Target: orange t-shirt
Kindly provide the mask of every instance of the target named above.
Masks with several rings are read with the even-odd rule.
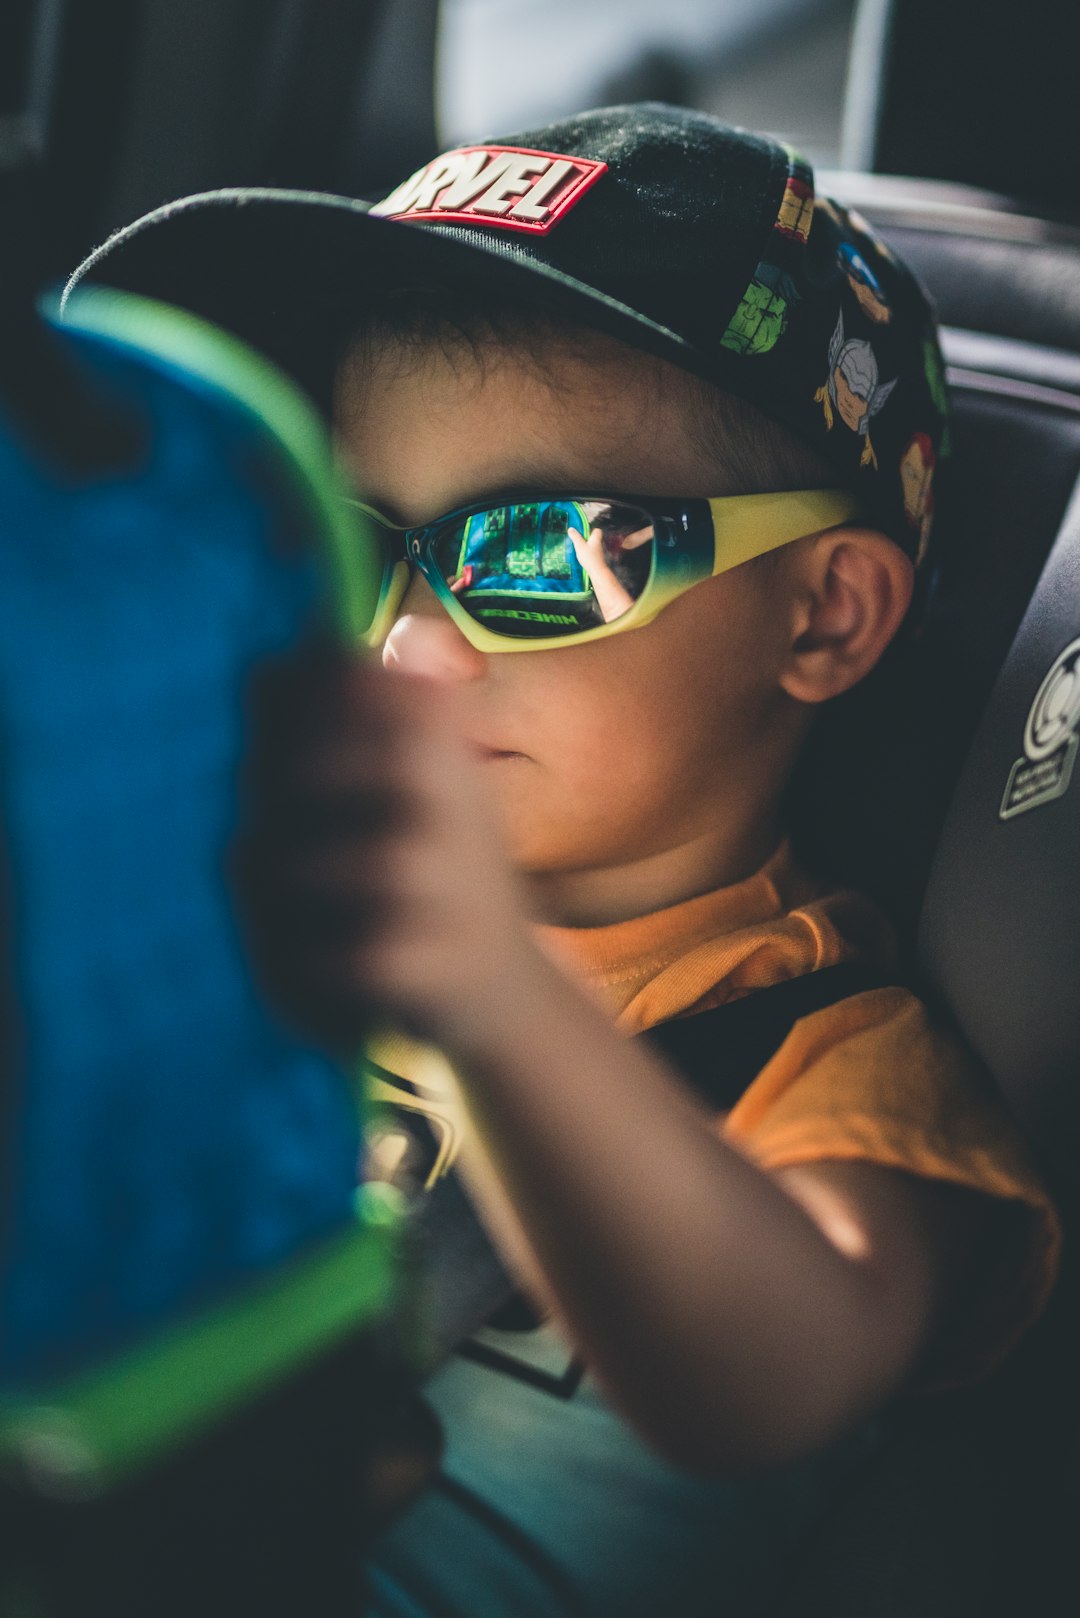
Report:
[[[923,1003],[904,987],[885,987],[851,995],[800,1020],[718,1127],[766,1171],[828,1159],[870,1162],[985,1193],[1018,1209],[1016,1239],[970,1299],[967,1316],[937,1348],[926,1376],[936,1384],[978,1374],[995,1362],[1040,1312],[1057,1274],[1060,1224],[1016,1128],[974,1058],[951,1032],[936,1023]],[[825,891],[796,866],[785,843],[758,873],[739,883],[627,922],[587,929],[541,927],[540,940],[566,971],[599,993],[624,1031],[634,1035],[670,1019],[712,1008],[791,978],[857,958],[891,969],[895,948],[890,926],[871,901],[849,891]]]
[[[1015,1241],[1005,1243],[994,1272],[972,1289],[968,1307],[936,1350],[920,1381],[937,1384],[975,1376],[992,1364],[1037,1316],[1054,1281],[1060,1244],[1060,1225],[1016,1129],[975,1060],[909,990],[890,986],[856,994],[801,1019],[717,1127],[766,1171],[828,1159],[870,1162],[985,1193],[1016,1208]],[[590,929],[539,927],[540,942],[569,975],[600,996],[626,1034],[636,1034],[670,1019],[711,1008],[791,978],[857,958],[891,970],[895,948],[890,927],[871,901],[851,892],[825,891],[798,869],[784,844],[759,872],[746,880],[633,920]],[[453,1110],[445,1106],[446,1064],[438,1053],[398,1036],[386,1036],[368,1050],[377,1099],[402,1105],[392,1079],[404,1075],[414,1088],[404,1105],[426,1114],[439,1139],[438,1175],[451,1165],[457,1149]]]

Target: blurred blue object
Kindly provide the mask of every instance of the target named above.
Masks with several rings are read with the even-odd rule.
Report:
[[[259,378],[280,406],[286,384],[233,344],[168,311],[142,309],[135,328],[172,333],[157,353],[127,339],[121,311],[139,303],[92,291],[73,303],[59,332],[71,358],[105,402],[137,417],[138,464],[89,473],[68,474],[0,414],[0,844],[8,889],[9,1026],[0,1198],[0,1389],[74,1370],[261,1273],[352,1219],[358,1139],[355,1105],[341,1073],[276,1022],[251,983],[225,881],[245,739],[244,692],[258,664],[292,647],[321,608],[320,507],[335,504],[322,436],[302,420],[296,434],[316,446],[306,471],[266,426],[250,397]],[[186,333],[222,363],[189,371],[174,361]],[[247,376],[247,401],[221,380],[231,367]]]

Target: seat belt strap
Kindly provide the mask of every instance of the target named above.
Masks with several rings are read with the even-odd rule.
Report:
[[[847,962],[790,979],[704,1011],[663,1023],[639,1036],[666,1058],[692,1088],[718,1111],[730,1110],[784,1042],[797,1022],[817,1011],[864,991],[895,985],[897,979],[864,962]],[[539,1322],[527,1303],[514,1289],[486,1239],[482,1237],[482,1269],[488,1282],[488,1296],[498,1304],[488,1323],[514,1330],[526,1330]],[[462,1189],[454,1183],[458,1204],[457,1239],[461,1242],[463,1223],[477,1232],[480,1228]],[[436,1188],[443,1207],[448,1202],[451,1186]],[[478,1357],[473,1349],[459,1345],[459,1351]]]
[[[846,962],[777,983],[711,1009],[663,1023],[640,1036],[671,1063],[699,1095],[719,1110],[730,1110],[780,1047],[797,1022],[813,1013],[861,992],[895,984],[897,979],[864,962]]]

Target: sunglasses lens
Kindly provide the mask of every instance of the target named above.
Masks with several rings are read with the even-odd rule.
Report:
[[[642,509],[619,501],[584,498],[516,503],[479,511],[439,526],[429,540],[429,557],[462,608],[492,632],[515,639],[568,637],[613,622],[627,612],[642,595],[651,574],[654,555],[653,521]]]

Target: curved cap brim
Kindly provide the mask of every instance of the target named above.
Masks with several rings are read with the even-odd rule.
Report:
[[[530,295],[564,317],[609,334],[707,377],[713,368],[684,338],[587,285],[513,251],[512,244],[469,236],[452,228],[405,224],[373,215],[365,202],[329,194],[261,188],[235,188],[193,195],[155,210],[112,236],[78,267],[66,290],[87,281],[175,304],[217,324],[263,352],[305,388],[323,410],[330,411],[335,373],[351,333],[362,321],[366,304],[388,287],[425,284],[467,288],[473,293]]]

